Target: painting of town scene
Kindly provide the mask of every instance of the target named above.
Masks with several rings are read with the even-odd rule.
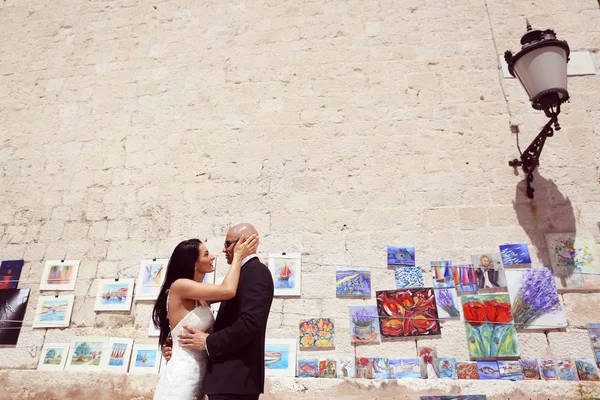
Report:
[[[95,305],[94,309],[97,311],[129,311],[131,307],[134,281],[133,279],[129,279],[117,281],[108,279],[104,280],[98,280],[98,286]]]

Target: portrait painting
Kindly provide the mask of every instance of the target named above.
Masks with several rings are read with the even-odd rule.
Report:
[[[485,253],[483,254],[475,254],[471,256],[472,263],[475,268],[475,273],[477,281],[478,293],[505,292],[507,288],[507,284],[505,275],[505,271],[503,266],[500,253]]]

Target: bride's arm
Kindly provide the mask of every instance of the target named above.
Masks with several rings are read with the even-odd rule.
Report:
[[[170,292],[174,295],[184,298],[198,300],[209,301],[207,300],[219,301],[231,299],[236,295],[239,279],[242,259],[247,256],[256,252],[258,244],[258,235],[254,234],[247,238],[243,238],[235,245],[233,261],[230,268],[222,283],[217,285],[201,283],[188,279],[178,279],[171,285]]]

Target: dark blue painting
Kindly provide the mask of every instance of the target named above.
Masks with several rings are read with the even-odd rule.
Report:
[[[13,289],[17,288],[22,269],[24,264],[24,260],[5,260],[0,265],[0,289]]]
[[[524,265],[531,264],[531,258],[528,249],[528,245],[523,243],[524,244],[505,244],[499,246],[503,265],[507,268],[513,266],[520,266]]]
[[[415,266],[415,251],[414,247],[406,246],[387,246],[387,264],[390,266]]]

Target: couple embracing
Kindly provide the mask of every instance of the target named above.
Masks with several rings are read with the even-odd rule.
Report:
[[[165,279],[153,311],[154,324],[160,331],[159,341],[164,355],[168,361],[155,392],[154,400],[203,400],[205,393],[209,400],[255,400],[264,390],[264,351],[266,326],[274,292],[272,277],[267,267],[261,263],[256,254],[259,241],[257,231],[252,225],[244,223],[231,227],[227,233],[223,249],[230,268],[222,283],[217,285],[203,283],[204,275],[214,271],[215,256],[211,254],[203,243],[197,239],[184,240],[176,247],[169,261]],[[210,302],[222,302],[215,321],[210,306]]]

